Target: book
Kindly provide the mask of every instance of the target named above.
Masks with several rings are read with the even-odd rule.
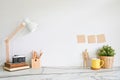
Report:
[[[22,63],[5,63],[5,67],[12,68],[20,67],[29,65],[24,62],[20,62]]]
[[[8,71],[17,71],[18,70],[27,69],[31,67],[27,65],[25,66],[18,67],[12,68],[6,67],[4,66],[3,68]]]

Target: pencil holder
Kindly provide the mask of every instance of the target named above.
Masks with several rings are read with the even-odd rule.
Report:
[[[40,63],[40,59],[31,59],[31,67],[35,69],[37,69],[41,67]]]

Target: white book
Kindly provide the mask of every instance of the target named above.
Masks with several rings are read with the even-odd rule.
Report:
[[[29,66],[21,66],[23,67],[19,67],[13,68],[3,67],[5,70],[10,71],[14,71],[18,70],[27,69],[31,67]]]

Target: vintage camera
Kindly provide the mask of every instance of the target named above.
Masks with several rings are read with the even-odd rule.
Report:
[[[25,56],[14,55],[12,58],[12,63],[18,63],[25,62]]]

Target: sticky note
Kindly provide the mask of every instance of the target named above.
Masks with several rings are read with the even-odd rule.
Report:
[[[102,43],[106,42],[105,37],[105,35],[104,34],[101,34],[97,35],[97,43]]]
[[[88,43],[96,43],[96,36],[94,35],[88,35]]]
[[[77,35],[77,42],[80,43],[85,43],[85,35]]]

